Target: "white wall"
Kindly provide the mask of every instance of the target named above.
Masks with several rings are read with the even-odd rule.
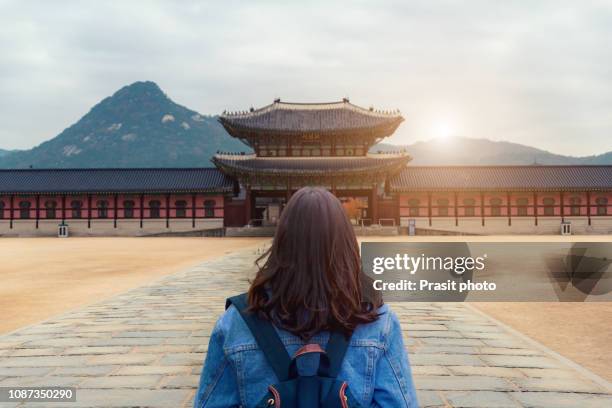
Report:
[[[486,235],[503,234],[560,234],[561,217],[548,217],[540,216],[536,227],[534,217],[518,217],[512,218],[510,227],[508,223],[508,219],[504,217],[485,217],[485,226],[483,226],[481,217],[460,217],[456,226],[454,217],[434,217],[430,226],[428,217],[403,217],[399,220],[401,226],[407,227],[410,219],[415,219],[416,227],[420,229],[445,231],[457,233],[462,233]],[[571,222],[573,234],[612,234],[612,216],[591,217],[591,223],[589,227],[587,217],[565,217],[565,221]]]
[[[185,219],[170,219],[168,229],[165,219],[143,219],[143,228],[140,228],[140,219],[117,220],[117,227],[113,228],[113,219],[91,220],[91,228],[87,227],[87,220],[67,220],[70,236],[143,236],[162,233],[185,232],[221,228],[223,227],[223,218],[196,219],[195,229],[192,225],[192,219]],[[39,220],[39,229],[35,227],[35,220],[18,220],[13,220],[13,228],[11,229],[9,220],[0,220],[0,236],[57,236],[57,227],[60,222],[59,220]]]
[[[422,229],[445,231],[456,233],[462,233],[486,235],[503,234],[560,234],[561,217],[539,217],[537,227],[533,217],[517,217],[512,219],[512,225],[508,227],[508,219],[502,217],[486,218],[484,227],[480,217],[459,217],[459,226],[455,226],[455,217],[433,217],[431,227],[427,217],[416,217],[416,227]],[[223,228],[223,218],[196,219],[195,229],[192,225],[192,219],[186,219],[171,219],[169,228],[166,228],[166,219],[145,219],[141,229],[139,219],[117,220],[117,228],[113,228],[113,219],[91,220],[91,228],[87,228],[87,220],[68,220],[70,236],[143,236],[162,233],[187,232],[192,231]],[[56,236],[59,220],[39,220],[39,229],[35,229],[35,220],[25,220],[15,219],[13,223],[13,229],[9,228],[9,220],[0,220],[0,236]],[[589,227],[587,217],[565,217],[565,221],[571,221],[573,234],[612,234],[612,216],[593,217]],[[408,226],[409,217],[402,217],[399,224],[404,227]]]

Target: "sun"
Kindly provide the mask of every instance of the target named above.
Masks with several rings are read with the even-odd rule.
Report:
[[[454,128],[447,122],[439,122],[434,125],[433,130],[433,134],[436,139],[446,140],[454,136],[455,132]]]

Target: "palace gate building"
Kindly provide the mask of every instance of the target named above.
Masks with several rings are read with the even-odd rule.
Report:
[[[405,152],[370,154],[369,149],[375,144],[392,134],[403,120],[398,111],[382,112],[355,106],[346,99],[337,103],[307,104],[284,103],[277,100],[272,104],[257,110],[221,115],[220,121],[231,136],[238,138],[253,149],[254,154],[216,154],[212,161],[221,171],[239,182],[245,189],[244,212],[226,213],[226,226],[238,226],[247,223],[274,224],[284,204],[294,191],[304,186],[324,186],[351,206],[352,215],[356,221],[368,223],[384,221],[394,222],[397,202],[383,192],[391,178],[405,167],[410,158]]]
[[[285,103],[278,100],[263,108],[221,115],[219,120],[229,134],[249,145],[253,153],[218,153],[211,159],[216,168],[83,169],[46,169],[0,170],[0,236],[56,235],[59,224],[67,225],[71,235],[249,234],[258,230],[272,229],[291,194],[303,186],[320,186],[328,189],[340,199],[358,232],[405,233],[407,225],[414,225],[418,233],[520,234],[559,234],[562,223],[570,223],[573,234],[612,234],[612,166],[412,166],[408,152],[372,152],[372,146],[391,135],[404,120],[398,111],[382,111],[356,106],[345,99],[339,102],[318,104]]]

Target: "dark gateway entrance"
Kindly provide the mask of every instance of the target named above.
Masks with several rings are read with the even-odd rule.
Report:
[[[268,226],[275,225],[289,198],[285,192],[275,192],[257,190],[251,192],[251,198],[252,218],[249,225],[256,226]],[[356,191],[336,191],[335,194],[341,201],[352,223],[356,226],[368,226],[372,224],[372,208],[369,204],[372,200],[371,196],[372,191],[366,190]]]
[[[363,225],[398,222],[397,205],[393,206],[393,198],[385,193],[389,179],[403,169],[410,158],[405,152],[368,153],[371,147],[392,134],[403,120],[398,111],[386,112],[361,108],[344,99],[340,102],[316,104],[284,103],[277,100],[272,104],[259,109],[236,113],[224,113],[219,119],[229,134],[243,141],[253,149],[254,154],[218,153],[213,158],[214,164],[223,172],[235,180],[235,196],[227,199],[225,226],[264,225],[274,225],[283,207],[293,192],[304,186],[319,186],[328,189],[341,199],[355,225]]]

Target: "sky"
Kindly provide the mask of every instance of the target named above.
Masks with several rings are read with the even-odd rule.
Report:
[[[433,138],[469,137],[511,141],[569,155],[590,155],[612,150],[612,1],[355,1],[347,2],[229,1],[0,1],[0,149],[27,149],[51,138],[83,116],[95,104],[124,86],[139,80],[154,80],[174,101],[204,114],[217,114],[225,110],[244,110],[269,104],[276,98],[294,102],[328,102],[348,97],[354,104],[381,109],[400,109],[406,120],[389,142],[403,145]]]

